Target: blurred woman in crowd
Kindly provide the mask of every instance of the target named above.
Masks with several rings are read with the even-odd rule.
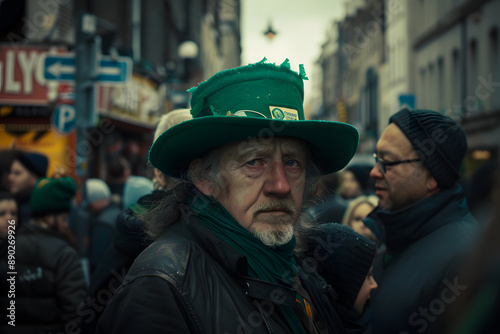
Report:
[[[352,200],[349,204],[345,212],[342,222],[342,224],[350,227],[360,234],[371,240],[375,242],[379,245],[380,241],[370,229],[363,223],[363,219],[365,219],[370,212],[378,205],[378,198],[374,195],[369,196],[360,196]]]
[[[372,165],[364,164],[354,164],[347,167],[342,171],[341,176],[342,177],[339,192],[342,197],[347,200],[351,200],[359,196],[364,195],[370,195],[374,193],[374,180],[369,176],[370,172],[373,167]]]

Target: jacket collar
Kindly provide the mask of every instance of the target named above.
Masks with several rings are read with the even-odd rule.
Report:
[[[377,208],[368,215],[367,220],[367,225],[373,224],[370,219],[374,220],[379,226],[382,225],[385,231],[385,241],[388,251],[392,253],[396,253],[400,252],[416,241],[422,238],[441,227],[454,221],[468,214],[469,212],[461,185],[454,185],[456,186],[441,190],[437,193],[413,204],[405,209],[392,212]]]
[[[296,290],[286,286],[265,281],[249,277],[248,272],[248,264],[246,258],[237,252],[214,233],[207,227],[186,207],[181,211],[182,215],[181,220],[175,224],[182,224],[187,227],[191,235],[198,244],[221,264],[229,274],[237,279],[242,284],[246,294],[250,297],[263,300],[269,300],[276,304],[292,307],[294,305],[296,297]],[[296,258],[299,264],[303,264],[301,260]]]
[[[187,205],[184,210],[181,210],[182,214],[181,221],[175,224],[184,224],[188,228],[195,240],[200,246],[220,263],[230,274],[239,276],[242,275],[246,276],[248,272],[248,265],[245,257],[238,253],[215,234],[199,220]]]

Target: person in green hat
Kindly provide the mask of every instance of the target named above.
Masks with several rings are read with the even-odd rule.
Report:
[[[23,225],[15,230],[15,264],[7,270],[2,270],[2,273],[14,272],[15,278],[15,327],[5,322],[0,325],[0,333],[61,333],[78,326],[79,318],[77,311],[78,304],[86,297],[86,283],[78,254],[59,231],[64,227],[76,189],[75,182],[69,177],[58,179],[40,178],[34,187],[30,201],[32,219],[29,224]],[[6,255],[0,260],[0,269],[7,269]],[[7,294],[0,299],[0,305],[5,305]]]
[[[35,187],[36,191],[32,193],[30,200],[31,218],[30,223],[39,226],[60,234],[74,247],[76,247],[76,242],[74,236],[69,228],[68,222],[68,218],[72,205],[72,200],[76,192],[76,186],[71,176],[58,179],[42,178],[37,183]]]
[[[291,70],[288,60],[279,66],[264,61],[219,72],[190,91],[192,119],[171,127],[156,139],[149,153],[149,163],[166,175],[178,178],[180,182],[142,216],[148,235],[155,241],[139,255],[125,277],[121,286],[107,305],[98,323],[97,333],[177,332],[188,333],[342,333],[342,324],[333,307],[335,295],[331,286],[295,255],[305,244],[303,234],[307,228],[301,209],[307,198],[314,193],[319,175],[335,172],[345,167],[356,152],[359,136],[355,128],[345,123],[305,120],[303,106],[303,81],[306,77],[302,66],[298,72]]]

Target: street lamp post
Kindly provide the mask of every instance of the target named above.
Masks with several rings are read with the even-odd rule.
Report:
[[[273,30],[271,21],[270,21],[267,29],[263,34],[270,40],[272,40],[277,34],[277,32]]]
[[[190,40],[186,40],[180,44],[178,48],[178,56],[180,60],[181,66],[180,65],[181,71],[181,75],[182,81],[186,82],[189,81],[190,75],[189,62],[197,57],[199,53],[199,49],[198,44]]]

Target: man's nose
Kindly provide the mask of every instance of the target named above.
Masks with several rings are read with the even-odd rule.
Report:
[[[380,169],[378,165],[378,163],[376,163],[372,169],[369,174],[371,178],[376,179],[380,179],[384,177],[384,175]]]
[[[377,283],[373,277],[372,275],[370,278],[370,289],[373,290],[377,289],[378,288],[378,284]]]
[[[279,161],[272,164],[270,169],[269,174],[264,187],[264,191],[269,194],[273,194],[277,196],[284,196],[288,195],[291,191],[291,187],[289,182],[287,176],[283,162]]]

